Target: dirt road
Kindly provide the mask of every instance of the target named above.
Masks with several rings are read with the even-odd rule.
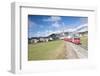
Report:
[[[69,42],[65,42],[66,50],[66,58],[69,59],[74,59],[87,58],[88,56],[88,51],[80,46]]]

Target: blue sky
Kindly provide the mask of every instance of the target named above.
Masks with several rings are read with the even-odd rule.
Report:
[[[83,26],[83,25],[88,23],[87,17],[79,17],[75,16],[77,17],[73,16],[47,16],[43,15],[45,16],[41,15],[28,15],[28,35],[29,39],[31,37],[38,37],[43,36],[41,37],[47,36],[53,33],[59,33],[63,31],[63,30],[66,31],[72,31],[73,29],[78,27],[79,26]]]

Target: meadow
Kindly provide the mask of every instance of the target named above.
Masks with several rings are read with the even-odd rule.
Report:
[[[84,36],[80,38],[81,42],[81,46],[85,48],[86,49],[88,49],[88,37],[86,36]]]
[[[28,59],[29,61],[34,60],[49,60],[60,59],[64,59],[65,57],[65,52],[64,45],[64,41],[62,40],[53,40],[55,41],[44,42],[33,44],[35,43],[31,44],[28,44]]]

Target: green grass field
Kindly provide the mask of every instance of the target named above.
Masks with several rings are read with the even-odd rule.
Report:
[[[80,38],[81,42],[81,44],[84,48],[88,49],[88,37],[86,36],[84,36]]]
[[[44,60],[57,59],[64,59],[65,55],[63,54],[65,54],[64,47],[64,41],[62,40],[57,40],[53,41],[45,42],[33,44],[28,44],[28,59],[29,61],[34,60]]]

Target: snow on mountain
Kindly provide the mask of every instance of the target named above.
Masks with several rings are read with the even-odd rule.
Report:
[[[85,25],[82,25],[76,28],[76,32],[83,32],[88,31],[88,27],[87,24],[83,24]]]
[[[86,24],[82,24],[84,25],[81,25],[73,29],[74,28],[69,28],[63,31],[66,32],[83,32],[88,31],[88,25]]]

